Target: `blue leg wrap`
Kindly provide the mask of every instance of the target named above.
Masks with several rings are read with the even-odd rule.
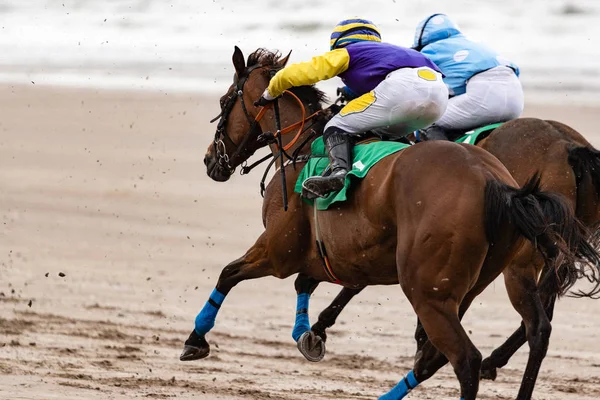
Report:
[[[297,299],[296,318],[294,328],[292,334],[294,341],[298,341],[302,334],[310,330],[310,326],[308,312],[310,294],[306,293],[299,293]]]
[[[208,332],[214,327],[216,317],[219,309],[221,305],[225,298],[225,295],[221,293],[215,288],[211,294],[208,300],[201,311],[197,316],[195,320],[195,329],[196,333],[200,336],[204,336]]]
[[[415,377],[412,370],[393,388],[387,393],[380,397],[379,396],[379,400],[399,400],[403,398],[413,389],[419,385],[419,383]]]

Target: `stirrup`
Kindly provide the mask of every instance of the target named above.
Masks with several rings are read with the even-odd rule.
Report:
[[[301,197],[302,197],[308,200],[314,200],[323,196],[319,196],[319,194],[314,192],[307,187],[303,181],[302,186],[302,190]]]
[[[419,141],[425,141],[444,140],[449,141],[450,139],[448,136],[448,131],[442,128],[437,125],[433,124],[428,127],[418,130],[418,135]]]
[[[331,193],[337,192],[342,189],[343,189],[347,172],[345,171],[342,173],[333,174],[327,177],[315,176],[316,177],[307,178],[302,184],[303,192],[302,190],[303,198],[305,193],[307,198],[325,197]],[[324,188],[321,186],[330,186]],[[336,182],[340,182],[337,185]]]

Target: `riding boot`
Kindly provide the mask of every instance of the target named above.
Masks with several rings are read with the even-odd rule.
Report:
[[[419,137],[420,141],[437,140],[445,140],[449,141],[450,140],[448,136],[446,131],[442,128],[434,124],[433,124],[428,127],[419,130]]]
[[[336,192],[340,190],[344,187],[346,174],[350,171],[352,163],[352,149],[353,145],[352,140],[346,133],[338,129],[325,138],[325,144],[329,155],[331,172],[328,176],[318,176],[307,178],[302,185],[303,189],[302,196],[308,199],[314,199],[318,197],[323,197],[332,192]]]

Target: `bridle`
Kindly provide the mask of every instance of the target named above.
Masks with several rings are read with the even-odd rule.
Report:
[[[230,165],[230,160],[236,158],[245,148],[245,146],[266,111],[265,107],[262,107],[257,116],[253,119],[249,114],[244,100],[243,91],[244,86],[252,71],[260,67],[259,64],[249,68],[242,77],[234,76],[235,89],[226,99],[222,107],[221,113],[210,121],[212,123],[219,119],[213,144],[218,163],[222,168],[226,168],[229,173],[232,174],[236,169]],[[227,120],[238,98],[240,99],[243,112],[250,126],[247,132],[240,143],[236,144],[229,136],[226,131]],[[226,140],[235,150],[231,157],[227,154]]]
[[[227,98],[224,102],[221,113],[211,120],[211,123],[219,119],[213,144],[218,163],[221,167],[226,169],[230,175],[234,173],[235,167],[231,167],[231,160],[239,156],[246,148],[247,142],[252,136],[266,112],[272,105],[262,106],[254,119],[249,113],[244,98],[244,86],[253,71],[264,67],[265,66],[255,65],[246,70],[244,74],[240,77],[236,74],[234,78],[235,89]],[[298,131],[294,138],[287,145],[280,147],[284,152],[291,148],[297,141],[304,130],[304,124],[324,111],[320,109],[306,118],[306,110],[303,103],[293,92],[286,90],[284,94],[292,95],[301,107],[303,119],[283,129],[278,129],[276,133],[268,135],[266,134],[260,135],[274,143],[277,137],[290,132],[298,128]],[[240,99],[242,109],[249,125],[249,129],[244,135],[242,141],[237,145],[226,132],[227,120],[238,98]],[[231,156],[228,155],[226,142],[235,149]],[[278,108],[276,106],[275,115],[276,121],[279,121],[279,115]],[[270,69],[271,78],[277,71],[277,69]]]

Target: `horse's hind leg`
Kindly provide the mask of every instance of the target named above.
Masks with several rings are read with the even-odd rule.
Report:
[[[417,343],[417,354],[419,351],[428,341],[428,338],[426,333],[422,325],[420,320],[417,318],[417,326],[415,330],[415,336],[414,336]]]
[[[528,342],[529,342],[530,350],[528,361],[523,379],[517,398],[519,400],[531,399],[541,364],[547,352],[551,330],[551,325],[542,304],[537,291],[537,284],[535,271],[531,268],[517,268],[514,263],[504,272],[505,281],[508,294],[512,304],[515,309],[521,316],[525,325]]]
[[[478,390],[479,372],[481,361],[481,354],[469,339],[460,322],[457,303],[451,299],[437,301],[427,300],[425,304],[420,305],[416,311],[424,329],[415,335],[424,339],[415,358],[415,367],[389,392],[379,400],[395,400],[402,399],[415,387],[429,378],[450,359],[461,385],[462,399],[469,400],[475,399]],[[462,316],[470,304],[468,300],[461,308],[460,316]],[[428,336],[425,331],[432,332]]]
[[[319,315],[318,320],[310,329],[324,341],[328,340],[327,339],[326,329],[329,328],[335,324],[337,318],[349,302],[364,289],[364,287],[356,288],[350,288],[344,287],[327,308],[325,308]]]
[[[401,399],[417,386],[430,378],[442,367],[448,363],[448,359],[431,343],[419,318],[415,333],[415,338],[417,342],[417,350],[415,356],[415,363],[413,368],[396,387],[396,400]],[[482,292],[492,279],[480,281],[465,297],[460,306],[459,313],[459,319],[461,320],[475,298]]]
[[[525,327],[524,323],[522,321],[520,327],[500,346],[492,352],[490,356],[484,359],[482,363],[481,374],[481,379],[495,380],[497,376],[497,368],[502,368],[507,364],[509,360],[523,344],[527,342]]]
[[[293,339],[297,342],[297,346],[299,350],[305,357],[308,361],[316,362],[321,361],[325,354],[325,344],[321,337],[312,332],[310,327],[308,311],[309,307],[309,300],[310,296],[318,286],[319,282],[304,274],[300,273],[295,281],[295,288],[297,295],[297,299],[296,318],[294,328],[292,334]]]
[[[482,363],[481,374],[481,378],[484,379],[495,380],[497,376],[497,369],[505,366],[513,355],[518,351],[521,346],[527,342],[526,330],[523,322],[522,321],[520,327],[499,347],[492,352],[490,356],[484,359]],[[543,304],[545,304],[545,311],[549,321],[552,321],[557,294],[554,294],[542,299]]]
[[[272,275],[274,271],[271,263],[268,258],[265,234],[263,233],[254,245],[247,252],[244,256],[228,264],[222,271],[216,286],[202,310],[197,316],[195,320],[195,327],[185,343],[183,352],[180,356],[180,361],[188,361],[200,359],[209,355],[210,347],[204,336],[213,328],[217,314],[225,298],[231,289],[241,281]]]
[[[475,399],[478,391],[479,383],[479,373],[482,359],[481,354],[468,337],[459,320],[457,303],[450,298],[443,301],[428,301],[416,309],[425,330],[428,334],[429,341],[432,346],[425,344],[421,351],[434,351],[439,350],[440,354],[432,357],[434,367],[438,368],[444,365],[447,357],[453,367],[461,386],[461,398],[467,400]]]
[[[520,347],[527,342],[525,325],[522,321],[520,327],[500,346],[492,352],[490,356],[484,359],[482,363],[481,378],[486,379],[495,380],[497,376],[497,369],[504,367]],[[538,292],[548,318],[550,322],[553,317],[555,302],[557,298],[557,292],[555,271],[544,268],[544,270]],[[568,269],[564,267],[559,270],[559,274],[566,274]],[[551,279],[544,279],[548,275]],[[557,279],[562,280],[562,275]],[[537,262],[532,259],[532,263]]]

